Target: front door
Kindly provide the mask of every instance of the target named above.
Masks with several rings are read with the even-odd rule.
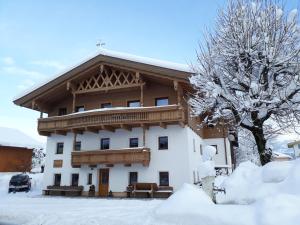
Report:
[[[99,196],[103,197],[107,197],[109,192],[109,169],[100,169],[99,174]]]

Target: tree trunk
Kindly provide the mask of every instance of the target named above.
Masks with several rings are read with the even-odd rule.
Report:
[[[257,126],[251,131],[253,135],[254,136],[258,151],[260,159],[261,165],[265,165],[267,163],[271,161],[272,152],[271,149],[266,149],[266,140],[264,136],[263,127],[261,126]]]
[[[229,138],[231,153],[231,158],[233,169],[235,169],[237,165],[236,164],[236,157],[237,159],[236,155],[239,149],[238,133],[236,127],[230,127],[229,130]]]

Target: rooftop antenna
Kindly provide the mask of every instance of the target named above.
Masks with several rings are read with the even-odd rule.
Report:
[[[101,39],[97,41],[96,46],[99,48],[103,47],[105,44],[105,42],[101,42],[103,41]]]

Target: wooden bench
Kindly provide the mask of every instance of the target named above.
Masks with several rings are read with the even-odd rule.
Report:
[[[149,197],[153,198],[154,192],[158,190],[158,187],[156,183],[136,183],[134,184],[133,185],[132,196],[135,197],[136,197],[138,193],[145,194]]]
[[[48,189],[44,190],[43,189],[44,195],[59,196],[82,196],[83,186],[47,186],[47,188]]]
[[[157,191],[154,192],[154,197],[157,198],[168,198],[172,193],[173,195],[173,187],[169,186],[159,186]]]

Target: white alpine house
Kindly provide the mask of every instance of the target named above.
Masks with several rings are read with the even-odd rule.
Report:
[[[54,189],[60,193],[67,190],[79,190],[80,194],[87,195],[94,185],[96,195],[103,196],[112,195],[122,197],[127,196],[130,185],[143,183],[152,184],[156,194],[167,195],[181,186],[185,183],[196,183],[200,181],[199,172],[199,165],[202,161],[202,150],[205,145],[211,145],[215,147],[217,153],[214,157],[215,164],[218,169],[231,171],[231,151],[226,128],[221,126],[209,127],[199,127],[201,117],[192,117],[187,101],[193,90],[188,80],[192,73],[188,66],[172,63],[106,50],[101,50],[97,54],[72,68],[16,98],[13,102],[18,105],[40,111],[42,116],[38,121],[38,130],[41,135],[47,136],[46,158],[44,182],[45,194]],[[47,113],[48,117],[43,118],[43,113]]]

